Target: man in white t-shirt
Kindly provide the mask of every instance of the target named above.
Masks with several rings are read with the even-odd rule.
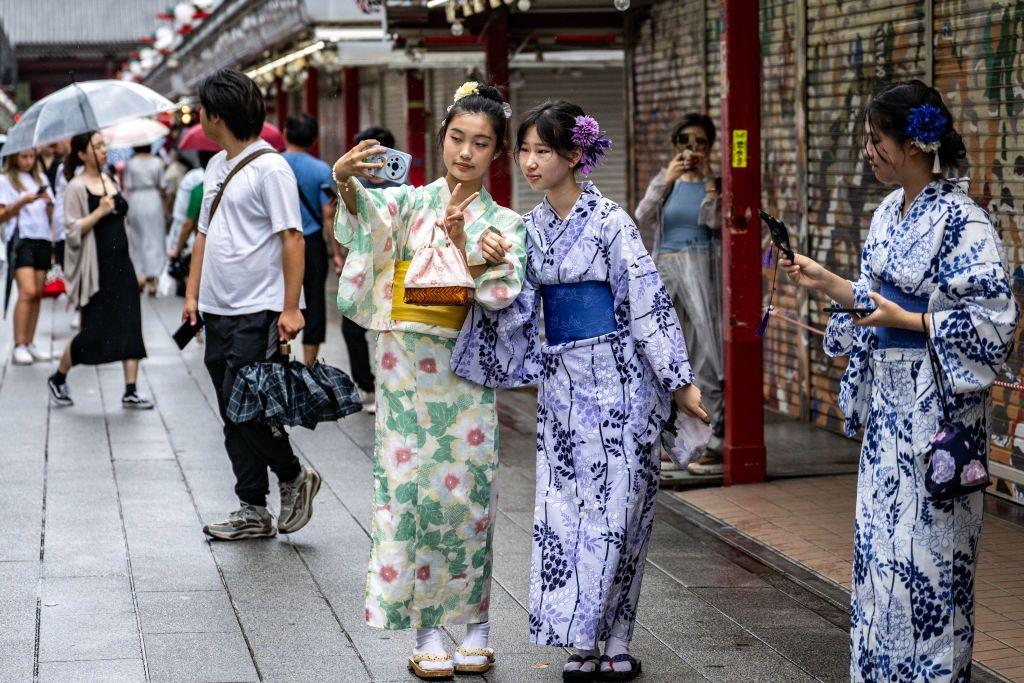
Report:
[[[313,468],[303,467],[292,451],[286,432],[258,422],[233,423],[225,412],[237,370],[250,363],[267,361],[278,356],[278,341],[291,341],[305,325],[300,309],[305,251],[296,179],[287,162],[278,153],[258,153],[273,149],[258,137],[265,121],[265,108],[260,91],[252,80],[236,70],[224,69],[203,80],[199,90],[201,124],[206,135],[224,149],[210,161],[205,172],[203,203],[193,250],[183,318],[194,322],[200,312],[206,325],[205,363],[215,388],[224,425],[225,444],[236,478],[235,491],[242,504],[223,521],[203,527],[209,537],[225,540],[268,537],[297,531],[309,521],[321,479]],[[277,525],[265,506],[269,488],[268,467],[279,479],[281,508]],[[212,206],[219,192],[221,197],[215,211]],[[234,169],[239,171],[225,184]]]

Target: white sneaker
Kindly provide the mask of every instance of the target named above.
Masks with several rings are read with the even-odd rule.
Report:
[[[39,362],[50,361],[53,355],[48,352],[40,350],[33,343],[26,346],[29,352],[34,361]]]
[[[14,365],[31,365],[34,361],[33,357],[29,349],[28,345],[18,345],[13,348],[12,361]]]
[[[367,392],[361,389],[357,388],[357,394],[363,406],[363,411],[369,414],[376,414],[375,401],[375,392]]]

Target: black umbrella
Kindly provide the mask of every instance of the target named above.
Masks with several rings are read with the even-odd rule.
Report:
[[[18,243],[20,240],[16,229],[15,233],[7,243],[6,248],[6,256],[7,260],[6,264],[5,285],[3,301],[3,318],[6,319],[10,299],[13,287],[14,273],[14,260]]]
[[[271,426],[301,426],[313,430],[318,423],[333,421],[361,410],[362,406],[354,384],[347,374],[338,369],[320,362],[308,365],[295,360],[284,359],[250,364],[238,370],[228,402],[227,417],[236,423],[258,421]]]

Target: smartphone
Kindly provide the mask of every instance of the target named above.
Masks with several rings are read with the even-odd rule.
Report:
[[[759,213],[761,220],[767,224],[771,237],[772,242],[783,254],[788,260],[793,260],[794,253],[790,245],[790,241],[789,232],[786,226],[782,221],[775,218],[760,208]]]
[[[371,172],[373,176],[401,184],[406,183],[411,169],[412,156],[405,152],[385,147],[383,152],[366,157],[366,163],[383,163],[382,167]]]
[[[822,311],[832,314],[849,314],[861,316],[869,315],[875,312],[875,308],[850,308],[825,306]]]
[[[40,185],[37,190],[37,196],[41,196],[47,193],[48,189],[46,185]]]
[[[195,325],[186,319],[173,334],[172,337],[180,350],[183,350],[188,344],[198,333],[204,326],[204,322],[201,316],[197,314]]]

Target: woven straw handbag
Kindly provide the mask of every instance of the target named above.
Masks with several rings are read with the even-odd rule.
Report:
[[[475,285],[462,252],[450,239],[446,229],[441,231],[444,238],[442,246],[436,245],[434,238],[439,227],[435,224],[431,237],[430,242],[420,247],[413,256],[404,283],[404,302],[408,304],[428,306],[441,306],[468,305],[473,302]]]

